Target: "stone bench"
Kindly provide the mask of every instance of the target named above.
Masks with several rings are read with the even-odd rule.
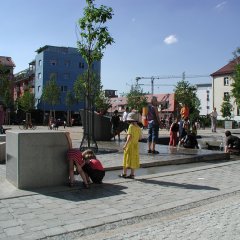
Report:
[[[64,185],[68,182],[68,163],[66,157],[66,153],[68,149],[68,143],[64,132],[52,131],[41,131],[27,130],[25,131],[11,130],[6,133],[7,137],[6,148],[6,179],[15,186],[20,189],[28,189]]]

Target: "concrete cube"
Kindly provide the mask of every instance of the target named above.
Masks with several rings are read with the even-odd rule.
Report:
[[[11,130],[7,132],[6,153],[6,179],[18,188],[21,189],[27,189],[43,187],[57,186],[66,184],[68,180],[68,163],[66,158],[66,154],[68,149],[68,143],[64,132],[52,131],[33,131],[35,130],[15,131]]]

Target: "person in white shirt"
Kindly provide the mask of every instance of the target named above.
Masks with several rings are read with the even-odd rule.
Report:
[[[126,107],[126,108],[123,114],[122,119],[123,122],[126,122],[127,117],[129,113],[129,107]]]
[[[210,115],[211,119],[211,126],[212,132],[216,132],[217,118],[218,114],[215,107],[214,108]]]

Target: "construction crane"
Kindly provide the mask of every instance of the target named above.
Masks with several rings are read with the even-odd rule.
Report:
[[[153,96],[154,93],[154,80],[157,79],[171,79],[182,78],[180,79],[185,80],[187,78],[196,78],[205,77],[209,77],[209,75],[190,75],[186,76],[184,71],[183,74],[181,76],[179,75],[162,76],[158,76],[146,77],[136,77],[136,85],[139,85],[139,80],[144,79],[150,79],[151,81],[151,92]]]

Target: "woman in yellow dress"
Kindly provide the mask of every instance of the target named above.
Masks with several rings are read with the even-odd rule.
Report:
[[[139,153],[139,141],[141,138],[141,129],[138,125],[138,121],[137,114],[133,112],[132,112],[128,114],[127,120],[130,124],[128,129],[126,142],[125,143],[123,147],[124,152],[123,159],[123,171],[121,175],[118,176],[124,178],[129,178],[134,179],[135,173],[135,169],[139,168],[140,166]],[[131,169],[131,172],[129,176],[127,176],[127,169]]]

